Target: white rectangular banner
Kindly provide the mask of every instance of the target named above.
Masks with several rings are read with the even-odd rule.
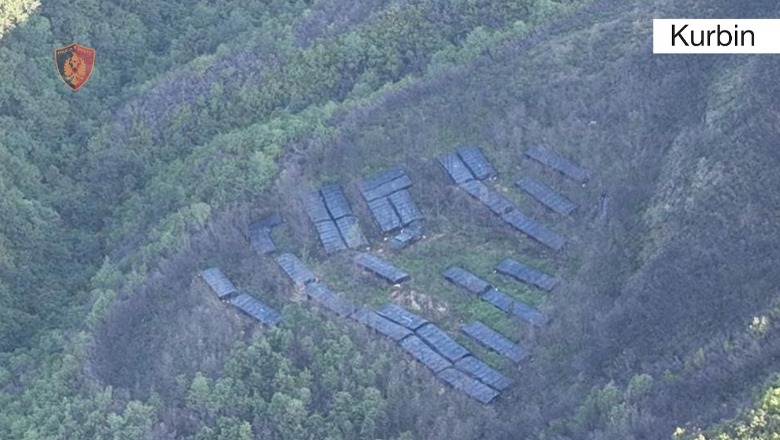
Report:
[[[658,54],[780,54],[780,19],[653,19],[653,53]]]

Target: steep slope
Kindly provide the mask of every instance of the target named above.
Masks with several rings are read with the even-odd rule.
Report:
[[[494,51],[471,68],[451,72],[383,98],[381,104],[361,107],[343,117],[341,141],[316,151],[309,167],[283,176],[281,187],[288,188],[307,175],[345,163],[348,170],[368,169],[401,160],[411,168],[431,168],[434,155],[456,143],[486,144],[501,173],[513,173],[523,147],[541,141],[581,160],[596,176],[583,200],[591,200],[580,224],[568,224],[566,232],[578,245],[579,270],[568,274],[570,288],[551,301],[558,315],[554,328],[537,341],[537,363],[519,377],[526,397],[518,406],[543,408],[543,421],[575,403],[564,397],[576,389],[584,393],[595,383],[613,381],[623,384],[642,372],[656,379],[651,396],[642,399],[641,417],[619,419],[607,434],[588,423],[577,427],[575,438],[588,438],[583,429],[624,439],[628,432],[652,437],[661,426],[671,433],[676,425],[707,422],[730,414],[729,404],[743,401],[752,384],[761,384],[776,353],[775,342],[766,339],[754,351],[741,346],[750,343],[747,325],[771,306],[776,297],[777,226],[768,220],[778,215],[776,164],[778,132],[770,82],[779,68],[772,58],[750,57],[699,58],[650,56],[649,18],[661,12],[637,5],[627,5],[607,11],[594,6],[595,24],[585,14],[566,21],[563,33],[546,35],[539,46],[520,40],[514,47]],[[608,226],[595,223],[595,199],[606,191],[612,200]],[[427,205],[443,211],[442,217],[456,218],[458,209],[448,210],[436,204],[446,195],[433,192]],[[668,15],[684,15],[697,7],[695,2],[668,6]],[[749,355],[745,360],[713,347],[728,341],[743,348],[733,351]],[[755,8],[754,15],[771,14],[771,9]],[[724,10],[714,6],[705,13],[716,16]],[[485,235],[476,237],[468,244],[478,247]],[[557,267],[570,266],[565,255]],[[707,360],[694,360],[703,351]]]
[[[766,270],[774,262],[776,233],[766,221],[777,209],[776,194],[760,189],[773,187],[772,166],[778,157],[770,147],[776,134],[771,107],[752,91],[763,77],[752,73],[776,69],[770,61],[753,57],[753,66],[738,65],[734,60],[649,56],[648,9],[642,6],[604,7],[602,2],[544,32],[491,51],[473,66],[436,73],[424,81],[386,92],[335,117],[336,141],[303,140],[283,164],[284,170],[266,202],[289,199],[304,182],[345,179],[393,163],[405,163],[415,181],[432,181],[419,195],[427,212],[440,212],[430,220],[432,232],[451,236],[458,224],[468,221],[440,202],[450,196],[437,188],[445,183],[436,172],[434,156],[460,142],[487,145],[492,160],[506,177],[525,171],[518,158],[524,146],[543,141],[594,170],[595,177],[577,200],[585,207],[579,220],[558,225],[574,243],[570,252],[555,258],[554,269],[569,281],[567,288],[550,300],[556,321],[535,343],[536,361],[517,375],[519,395],[499,406],[501,413],[514,415],[504,435],[498,423],[491,431],[496,438],[543,428],[548,420],[570,413],[596,384],[623,383],[643,372],[655,380],[645,394],[629,402],[641,416],[625,415],[609,421],[610,406],[554,432],[573,438],[642,438],[692,421],[705,422],[728,414],[718,405],[701,405],[701,396],[741,402],[745,376],[760,378],[773,351],[766,341],[768,352],[743,366],[716,350],[707,364],[722,364],[727,372],[713,374],[719,367],[698,370],[683,362],[728,334],[738,334],[773,298],[765,288],[774,284]],[[315,239],[300,208],[287,206],[293,247],[318,252]],[[499,233],[483,220],[473,236],[462,240],[458,246],[478,248]],[[607,226],[595,221],[595,202],[604,191],[612,200]],[[536,252],[523,242],[509,241],[525,252]],[[562,179],[556,183],[572,192],[576,188]],[[428,413],[415,416],[418,421],[434,415]],[[738,264],[728,256],[738,254]],[[741,102],[729,96],[745,96]]]

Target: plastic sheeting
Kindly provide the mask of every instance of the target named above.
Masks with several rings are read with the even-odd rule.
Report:
[[[237,289],[230,280],[223,274],[219,268],[213,267],[204,270],[200,273],[202,278],[217,295],[219,299],[224,299],[238,292]]]
[[[462,332],[484,346],[511,360],[516,363],[520,363],[528,357],[528,353],[521,347],[497,332],[491,329],[482,323],[477,321],[462,327]]]

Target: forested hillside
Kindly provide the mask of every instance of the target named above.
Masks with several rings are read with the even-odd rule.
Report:
[[[5,0],[0,11],[0,438],[17,439],[658,439],[760,439],[778,437],[777,357],[780,352],[778,290],[780,123],[780,62],[767,56],[680,57],[651,55],[651,18],[664,16],[769,17],[780,12],[775,2],[759,1],[748,7],[725,1],[433,0],[185,1]],[[298,201],[301,192],[324,183],[347,181],[401,163],[416,183],[414,194],[428,218],[427,238],[394,258],[412,272],[416,288],[391,292],[411,299],[449,330],[465,320],[487,320],[532,349],[533,361],[510,373],[516,385],[497,402],[484,406],[448,390],[392,345],[299,302],[269,262],[258,258],[243,239],[247,224],[260,214],[281,210],[286,222],[275,238],[336,285],[369,305],[390,300],[388,291],[344,271],[344,261],[325,257]],[[537,142],[549,145],[593,171],[587,186],[559,180],[582,209],[555,226],[571,243],[556,255],[503,228],[447,186],[434,158],[460,144],[478,144],[496,166],[501,187],[525,171],[520,152]],[[483,306],[470,304],[436,279],[446,265],[459,264],[488,271],[499,257],[523,254],[567,282],[551,296],[520,288],[512,293],[553,316],[547,328],[532,332]],[[284,315],[285,326],[266,330],[218,303],[194,275],[209,264],[225,267],[236,282],[260,293]],[[62,84],[52,63],[52,50],[74,41],[96,49],[97,61],[89,82],[75,94]],[[608,221],[598,220],[598,195],[610,194]],[[537,210],[533,214],[552,222],[550,214]]]

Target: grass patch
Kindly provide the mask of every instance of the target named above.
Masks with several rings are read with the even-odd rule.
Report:
[[[486,325],[511,339],[517,339],[518,329],[518,325],[516,320],[492,305],[483,301],[474,301],[467,306],[463,312],[467,322],[476,321],[480,321]]]
[[[351,256],[347,253],[315,262],[312,266],[316,273],[321,274],[323,282],[333,289],[339,292],[359,306],[374,308],[390,301],[393,287],[379,278],[364,271],[351,261]]]
[[[489,365],[498,371],[506,375],[514,367],[513,363],[497,353],[485,348],[466,336],[461,334],[456,338],[458,342],[468,349],[475,357]]]

